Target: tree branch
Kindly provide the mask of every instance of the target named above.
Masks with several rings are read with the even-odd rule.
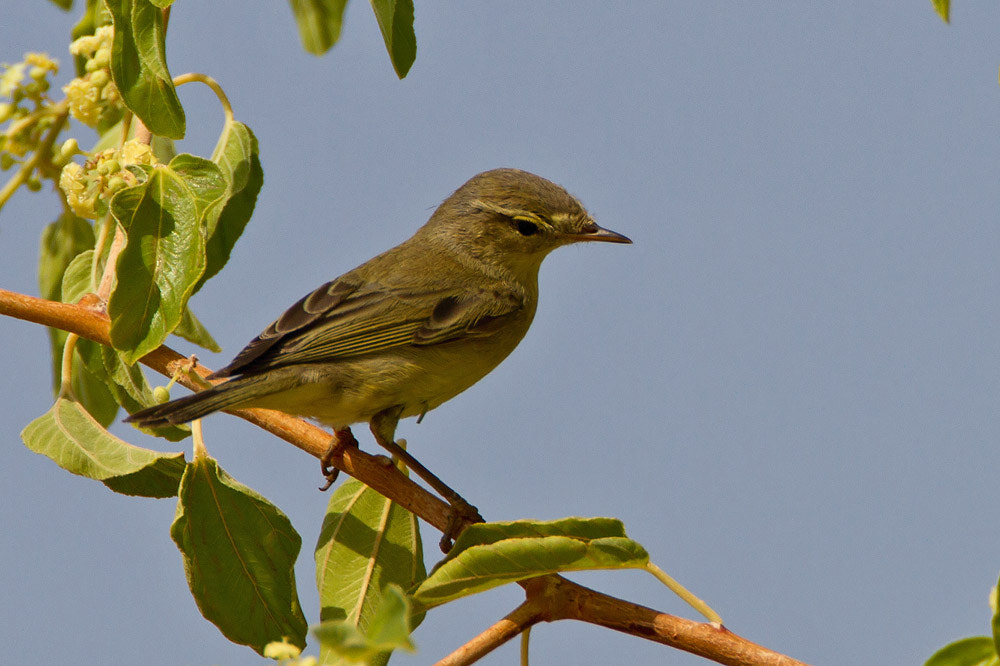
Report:
[[[660,612],[586,588],[557,575],[547,575],[520,582],[527,594],[526,601],[506,617],[438,663],[452,665],[469,664],[537,622],[571,619],[595,624],[684,650],[728,666],[807,666],[802,663],[753,643],[718,625],[696,622]],[[448,521],[448,505],[403,475],[383,456],[375,456],[348,447],[333,461],[336,466],[439,529],[444,530]],[[0,314],[64,330],[110,347],[109,320],[95,297],[85,298],[78,304],[59,303],[0,289]],[[330,434],[302,420],[278,411],[261,409],[242,409],[229,412],[255,424],[317,458],[325,454],[330,442]],[[142,357],[141,363],[171,378],[187,359],[165,345]],[[178,382],[195,390],[200,387],[185,373],[179,373]],[[211,373],[199,365],[194,371],[203,377]]]
[[[543,619],[543,610],[537,600],[529,595],[528,599],[505,617],[460,647],[444,658],[435,663],[434,666],[467,666],[474,663],[487,654]]]

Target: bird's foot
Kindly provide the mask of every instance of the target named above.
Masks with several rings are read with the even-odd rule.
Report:
[[[442,551],[446,554],[452,549],[455,540],[468,524],[485,522],[478,509],[459,496],[450,498],[450,508],[448,518],[444,532],[439,544]]]
[[[326,491],[331,487],[338,477],[340,471],[337,467],[333,466],[333,461],[341,456],[345,448],[358,446],[358,442],[349,428],[335,430],[329,447],[321,459],[321,469],[322,473],[326,478],[324,485],[319,487],[319,491]]]

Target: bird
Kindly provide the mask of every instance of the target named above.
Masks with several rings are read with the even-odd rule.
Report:
[[[545,256],[558,247],[579,242],[632,243],[628,237],[597,225],[578,199],[550,180],[519,169],[501,168],[478,173],[451,194],[411,238],[321,286],[297,301],[209,379],[226,379],[205,390],[135,412],[125,420],[138,426],[153,427],[184,423],[223,409],[264,407],[311,419],[332,428],[335,436],[321,465],[330,485],[337,474],[330,464],[334,453],[357,442],[350,430],[351,424],[368,423],[377,443],[407,464],[451,504],[453,516],[482,520],[477,511],[395,442],[394,435],[399,419],[423,415],[472,386],[505,359],[526,335],[537,308],[539,268]]]

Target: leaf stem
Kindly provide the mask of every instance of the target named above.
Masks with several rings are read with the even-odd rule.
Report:
[[[75,348],[79,336],[73,333],[69,333],[64,344],[61,366],[59,397],[72,397],[72,361]]]
[[[226,118],[226,123],[227,127],[234,122],[234,114],[229,99],[218,82],[210,76],[200,73],[195,72],[179,75],[173,78],[173,82],[176,87],[187,83],[196,82],[201,82],[208,86],[216,95],[222,105]]]
[[[121,124],[121,134],[118,145],[118,149],[121,150],[128,138],[131,127],[133,116],[132,112],[126,109],[123,116]]]
[[[193,456],[195,460],[204,460],[208,455],[203,438],[202,423],[202,419],[195,419],[191,424],[193,444]]]
[[[678,596],[712,623],[721,626],[723,623],[721,617],[710,607],[703,601],[685,588],[679,583],[656,565],[651,562],[647,562],[645,569],[665,585]]]

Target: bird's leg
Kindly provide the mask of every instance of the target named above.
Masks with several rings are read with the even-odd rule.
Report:
[[[333,436],[329,447],[321,459],[321,470],[326,479],[325,484],[318,489],[321,491],[326,491],[331,487],[338,477],[340,470],[332,465],[333,459],[342,453],[345,448],[350,447],[357,447],[359,444],[348,426],[346,428],[334,430]]]
[[[378,444],[402,461],[444,499],[450,504],[450,510],[447,524],[440,542],[441,550],[446,553],[450,550],[454,540],[466,523],[477,522],[485,522],[475,506],[470,504],[456,492],[425,467],[394,440],[394,433],[403,407],[394,407],[378,413],[371,419],[370,428]]]

